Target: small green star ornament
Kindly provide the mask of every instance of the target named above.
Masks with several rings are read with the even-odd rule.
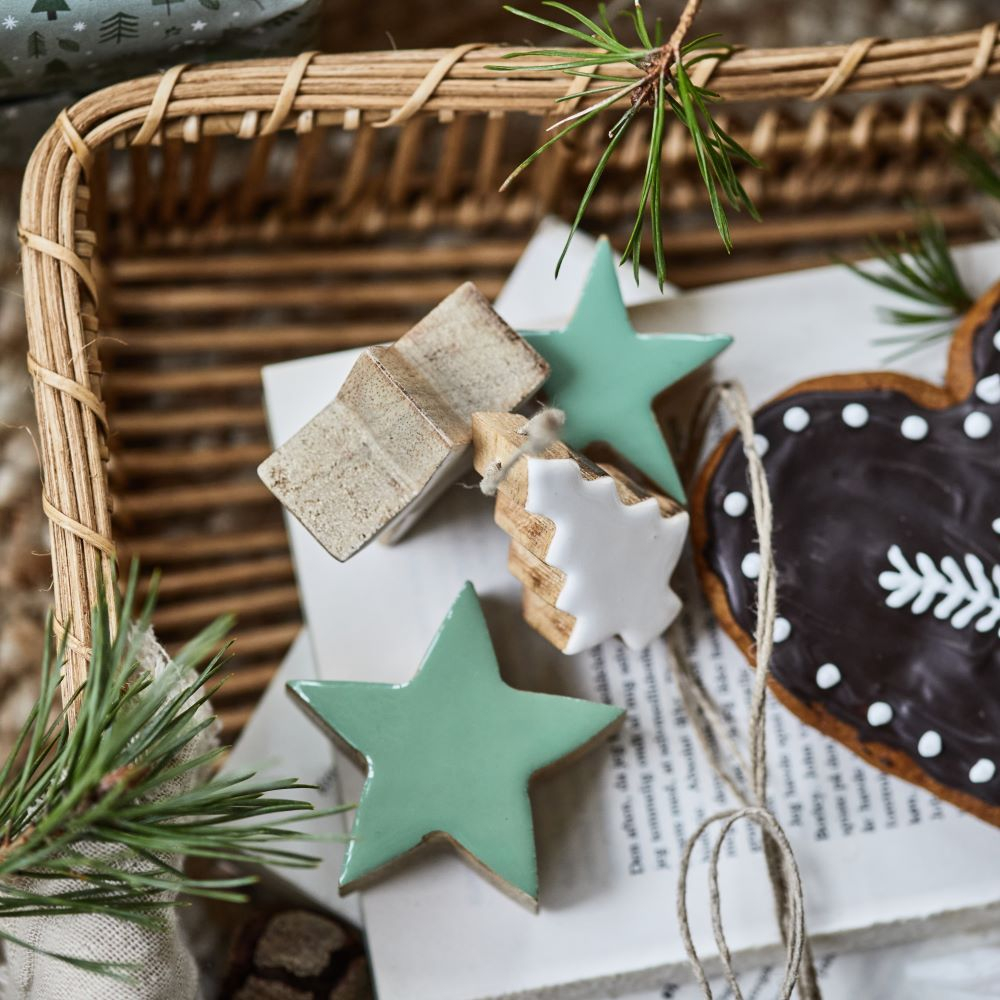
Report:
[[[657,395],[715,357],[733,341],[726,335],[640,334],[631,327],[618,282],[616,265],[609,241],[601,238],[578,306],[568,326],[559,331],[518,331],[549,363],[551,371],[545,390],[552,405],[566,412],[563,440],[578,451],[597,441],[606,442],[682,504],[686,502],[683,486],[651,406]]]
[[[473,865],[519,901],[537,909],[537,864],[528,784],[532,776],[588,749],[622,723],[623,710],[605,704],[517,690],[504,683],[476,592],[467,582],[437,632],[414,679],[402,685],[359,682],[292,681],[288,688],[306,710],[338,743],[361,757],[368,768],[339,882],[342,895],[363,886],[427,841],[441,838],[452,843]]]

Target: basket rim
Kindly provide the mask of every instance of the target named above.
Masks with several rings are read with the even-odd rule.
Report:
[[[87,228],[87,173],[94,169],[95,153],[105,146],[160,144],[167,137],[196,143],[204,136],[225,134],[250,139],[288,129],[301,133],[332,125],[352,131],[364,123],[377,127],[396,125],[415,115],[435,115],[446,122],[459,113],[552,115],[556,98],[567,95],[567,78],[558,72],[533,71],[504,74],[490,68],[501,58],[526,49],[474,43],[454,48],[337,54],[303,53],[299,56],[185,66],[106,87],[63,111],[36,146],[23,177],[19,227],[29,350],[42,460],[43,506],[50,525],[56,624],[67,633],[68,655],[64,695],[74,692],[85,679],[89,654],[89,615],[101,587],[112,587],[115,554],[107,464],[106,419],[98,372],[89,369],[89,347],[97,337],[97,282],[91,260],[97,236]],[[1000,76],[1000,26],[994,21],[974,31],[894,41],[863,39],[844,45],[734,51],[729,58],[701,63],[702,78],[727,102],[798,98],[820,101],[841,92],[869,92],[929,83],[956,91],[984,78]],[[586,96],[574,79],[574,98]]]

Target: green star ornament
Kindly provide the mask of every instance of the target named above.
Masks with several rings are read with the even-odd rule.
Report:
[[[473,584],[466,582],[439,629],[414,679],[401,685],[360,682],[294,681],[287,686],[305,709],[340,744],[361,757],[368,768],[339,882],[342,895],[363,886],[427,841],[441,838],[452,843],[470,862],[520,902],[537,909],[537,866],[528,784],[531,776],[589,748],[621,723],[624,713],[616,707],[572,698],[525,692],[504,683]]]
[[[617,279],[617,268],[609,242],[601,238],[579,303],[567,328],[559,331],[518,331],[549,363],[552,371],[545,389],[551,404],[567,414],[563,437],[567,445],[579,451],[598,441],[606,442],[682,504],[686,502],[683,486],[651,407],[657,395],[715,357],[733,341],[728,335],[646,334],[636,332],[630,324]]]

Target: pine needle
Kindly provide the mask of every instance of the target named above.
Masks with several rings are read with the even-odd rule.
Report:
[[[171,854],[237,863],[313,866],[317,859],[282,846],[316,839],[286,825],[305,818],[329,815],[292,796],[306,788],[293,779],[253,783],[253,775],[215,776],[201,782],[190,780],[223,752],[220,748],[183,760],[179,752],[215,721],[198,717],[198,709],[215,689],[226,658],[225,638],[231,620],[219,618],[189,643],[157,677],[140,667],[138,654],[152,614],[154,595],[136,613],[137,567],[133,565],[117,620],[135,624],[112,633],[107,603],[102,599],[92,612],[92,651],[87,680],[74,698],[78,716],[71,727],[65,709],[56,709],[66,642],[54,634],[50,617],[41,671],[41,692],[0,772],[0,918],[7,929],[0,932],[0,940],[24,944],[9,928],[16,917],[95,914],[154,928],[162,925],[162,910],[179,902],[177,895],[241,901],[253,875],[201,880],[168,863]],[[76,955],[51,955],[83,969],[119,978],[133,977],[137,970],[117,963],[92,962]]]
[[[587,47],[538,49],[510,53],[504,64],[488,67],[498,72],[560,72],[570,76],[584,75],[594,84],[586,96],[600,98],[556,122],[550,129],[555,134],[514,169],[501,186],[502,192],[547,149],[618,104],[627,102],[627,107],[609,131],[607,144],[585,188],[555,269],[557,275],[570,245],[617,146],[645,109],[651,110],[649,148],[633,227],[620,263],[631,261],[638,282],[642,238],[648,218],[652,240],[655,268],[661,291],[666,278],[661,203],[663,146],[669,114],[673,114],[686,128],[693,142],[698,169],[707,190],[713,218],[727,252],[733,248],[725,205],[759,219],[755,206],[736,175],[735,164],[744,163],[759,168],[761,163],[718,126],[709,109],[719,96],[693,82],[689,70],[704,58],[726,59],[733,50],[712,33],[684,43],[683,36],[701,0],[690,0],[670,41],[664,45],[660,20],[648,25],[640,3],[623,15],[632,27],[638,45],[625,42],[612,26],[603,3],[598,5],[598,20],[591,19],[570,5],[552,0],[544,0],[541,6],[557,11],[571,24],[509,6],[504,10]],[[634,76],[622,76],[622,66],[633,66]],[[528,64],[514,64],[513,60],[529,60]]]
[[[987,155],[974,147],[965,139],[950,134],[949,139],[955,161],[976,188],[983,194],[1000,202],[1000,170],[997,165],[1000,160],[1000,134],[990,131],[986,136]]]
[[[912,237],[899,233],[894,247],[874,236],[866,241],[871,255],[882,263],[882,271],[868,271],[840,258],[834,258],[858,277],[912,303],[912,308],[880,307],[880,314],[887,322],[910,329],[903,333],[875,338],[872,343],[894,347],[885,360],[890,363],[952,335],[957,323],[974,303],[958,272],[948,244],[946,231],[940,221],[928,210],[916,212],[917,234]]]

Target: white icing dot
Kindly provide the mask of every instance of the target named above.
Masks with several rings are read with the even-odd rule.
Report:
[[[909,440],[916,441],[923,440],[927,435],[929,430],[929,426],[927,422],[923,417],[916,415],[912,415],[905,417],[900,426],[902,435]]]
[[[775,643],[780,643],[786,640],[791,633],[791,623],[785,618],[780,616],[775,619],[773,631],[773,639]]]
[[[992,420],[987,414],[981,411],[973,411],[966,416],[963,426],[965,434],[972,439],[980,439],[989,434],[992,428]]]
[[[995,404],[1000,402],[1000,374],[995,373],[980,380],[975,387],[975,393],[980,400],[989,404]]]
[[[841,680],[841,673],[838,667],[832,663],[824,663],[818,669],[816,675],[816,683],[821,689],[826,690],[836,686]]]
[[[754,435],[754,446],[758,456],[762,458],[766,455],[770,447],[768,439],[762,434],[758,433]]]
[[[1000,351],[1000,329],[994,335],[993,340],[993,344],[996,349]]]
[[[887,724],[893,718],[893,712],[891,706],[885,702],[878,701],[872,703],[869,707],[867,713],[867,718],[869,725],[875,727]]]
[[[850,403],[845,406],[842,411],[842,418],[845,424],[852,428],[860,428],[866,425],[869,419],[869,411],[865,406],[859,403]]]
[[[795,433],[800,432],[806,428],[810,421],[810,415],[802,406],[792,406],[783,414],[783,423],[786,429]]]
[[[748,497],[743,493],[738,491],[734,491],[727,494],[723,501],[723,509],[725,513],[732,517],[739,517],[746,512],[748,505]]]
[[[754,551],[745,555],[741,563],[741,570],[744,576],[750,579],[757,579],[760,571],[760,555]]]
[[[987,783],[992,780],[996,773],[996,766],[993,761],[985,758],[980,758],[969,771],[969,780],[974,783],[979,784]]]
[[[994,532],[1000,534],[1000,518],[996,518],[992,523],[992,528]]]
[[[932,758],[938,756],[942,751],[942,739],[939,733],[932,730],[923,733],[919,740],[917,749],[921,757],[928,758]]]

